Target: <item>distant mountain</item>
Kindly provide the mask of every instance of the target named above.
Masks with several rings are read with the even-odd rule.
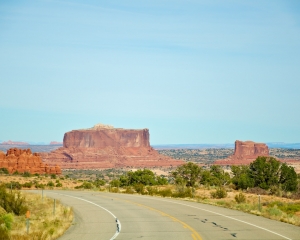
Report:
[[[151,146],[155,149],[161,150],[162,149],[195,149],[214,148],[218,149],[223,148],[234,148],[234,144],[160,144]],[[276,148],[295,149],[300,149],[300,143],[290,143],[276,142],[272,142],[270,143],[266,143],[266,145],[270,148]]]
[[[7,140],[9,141],[5,141],[1,143],[0,144],[3,145],[28,145],[30,144],[26,142],[22,142]]]
[[[269,148],[279,148],[294,149],[300,149],[300,143],[290,143],[276,142],[272,142],[270,143],[266,143]]]
[[[153,145],[151,146],[155,149],[196,149],[213,148],[234,148],[234,144],[163,144],[159,145]]]
[[[63,142],[52,141],[51,140],[50,145],[63,145]]]

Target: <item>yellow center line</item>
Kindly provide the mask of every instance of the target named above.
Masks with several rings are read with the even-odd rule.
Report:
[[[191,235],[194,240],[202,240],[201,236],[200,236],[196,230],[184,222],[164,212],[154,208],[138,203],[127,200],[125,200],[117,198],[113,198],[122,201],[124,201],[129,203],[134,204],[138,206],[143,207],[148,209],[159,213],[163,216],[169,217],[171,219],[175,222],[177,222],[183,225],[184,228],[189,229],[192,233]],[[109,198],[108,197],[102,196],[101,194],[101,197]]]

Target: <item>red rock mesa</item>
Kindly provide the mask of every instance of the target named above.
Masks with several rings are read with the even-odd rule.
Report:
[[[69,169],[115,168],[126,167],[145,167],[168,166],[177,166],[183,164],[184,162],[180,160],[175,160],[169,157],[161,155],[150,146],[149,137],[149,129],[144,129],[138,130],[130,129],[114,128],[111,126],[101,124],[97,124],[92,128],[88,129],[76,130],[71,131],[64,134],[63,147],[57,149],[49,153],[41,153],[44,162],[50,165],[59,164],[62,168]]]
[[[247,141],[243,142],[239,140],[235,141],[235,149],[234,154],[225,159],[215,161],[215,164],[222,165],[247,165],[251,163],[253,161],[259,156],[269,156],[269,150],[267,145],[263,143],[256,143],[251,141]]]
[[[39,154],[35,153],[32,154],[30,149],[24,149],[12,148],[8,150],[7,151],[6,155],[4,152],[0,151],[0,168],[4,168],[8,169],[9,173],[13,173],[17,171],[20,173],[28,172],[34,174],[34,173],[43,174],[61,174],[61,170],[60,167],[56,166],[50,167],[46,164],[43,163],[41,158]]]

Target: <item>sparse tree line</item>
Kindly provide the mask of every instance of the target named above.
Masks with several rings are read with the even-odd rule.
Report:
[[[295,197],[300,198],[300,186],[299,182],[300,176],[296,174],[294,168],[271,157],[259,157],[248,166],[231,166],[231,173],[227,172],[220,166],[216,165],[212,165],[209,169],[205,169],[194,163],[190,162],[180,166],[171,172],[171,178],[168,179],[162,176],[157,176],[150,170],[146,169],[133,172],[128,172],[122,176],[110,182],[110,187],[118,188],[120,187],[124,188],[133,187],[138,193],[141,186],[149,186],[166,185],[169,183],[176,185],[177,192],[189,191],[191,196],[194,188],[202,185],[207,187],[214,186],[217,188],[216,192],[212,193],[212,197],[217,198],[221,198],[226,196],[225,186],[235,189],[246,190],[254,192],[282,195],[289,193],[289,195],[294,194]],[[145,189],[145,194],[148,192]]]
[[[224,170],[221,166],[213,165],[209,168],[204,168],[194,163],[189,162],[176,168],[168,177],[157,175],[149,169],[142,169],[135,171],[129,171],[118,177],[110,181],[102,179],[83,181],[81,185],[74,187],[77,189],[91,189],[105,187],[111,190],[114,188],[123,188],[127,189],[126,191],[132,192],[154,193],[149,187],[153,189],[157,186],[172,184],[176,185],[177,193],[187,191],[191,196],[194,188],[200,186],[204,186],[208,187],[213,186],[217,187],[217,195],[223,197],[227,195],[224,192],[224,187],[264,193],[283,195],[287,193],[292,194],[300,198],[300,186],[299,182],[300,176],[296,174],[294,168],[271,157],[259,157],[248,166],[231,166],[231,172]],[[48,183],[42,184],[35,180],[21,184],[17,182],[6,183],[6,187],[14,189],[29,188],[33,186],[36,188],[45,188],[62,187],[63,185],[53,173],[51,179]],[[31,177],[30,173],[26,172],[20,175],[24,177]],[[8,174],[7,169],[0,169],[3,174]],[[65,178],[70,178],[67,174]],[[60,177],[63,181],[64,178]],[[148,190],[144,187],[147,186]]]
[[[281,162],[272,157],[259,157],[247,167],[247,165],[239,166],[231,166],[231,174],[225,172],[221,166],[215,165],[211,166],[210,169],[204,169],[193,163],[188,163],[181,166],[171,173],[176,184],[184,184],[188,187],[194,187],[198,185],[217,186],[221,187],[226,185],[230,185],[234,188],[244,190],[252,188],[258,188],[272,192],[277,191],[294,192],[299,191],[299,174],[298,177],[293,167],[289,166],[285,163],[281,163]]]

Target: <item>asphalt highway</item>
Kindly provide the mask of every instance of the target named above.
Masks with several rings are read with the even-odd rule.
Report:
[[[68,230],[59,240],[82,240],[105,239],[169,239],[173,240],[182,239],[206,240],[247,239],[251,240],[260,239],[268,240],[287,239],[300,240],[300,227],[237,211],[214,206],[192,202],[167,198],[99,192],[83,191],[58,191],[50,190],[43,192],[46,196],[60,200],[63,203],[73,208],[75,215],[74,223]]]

